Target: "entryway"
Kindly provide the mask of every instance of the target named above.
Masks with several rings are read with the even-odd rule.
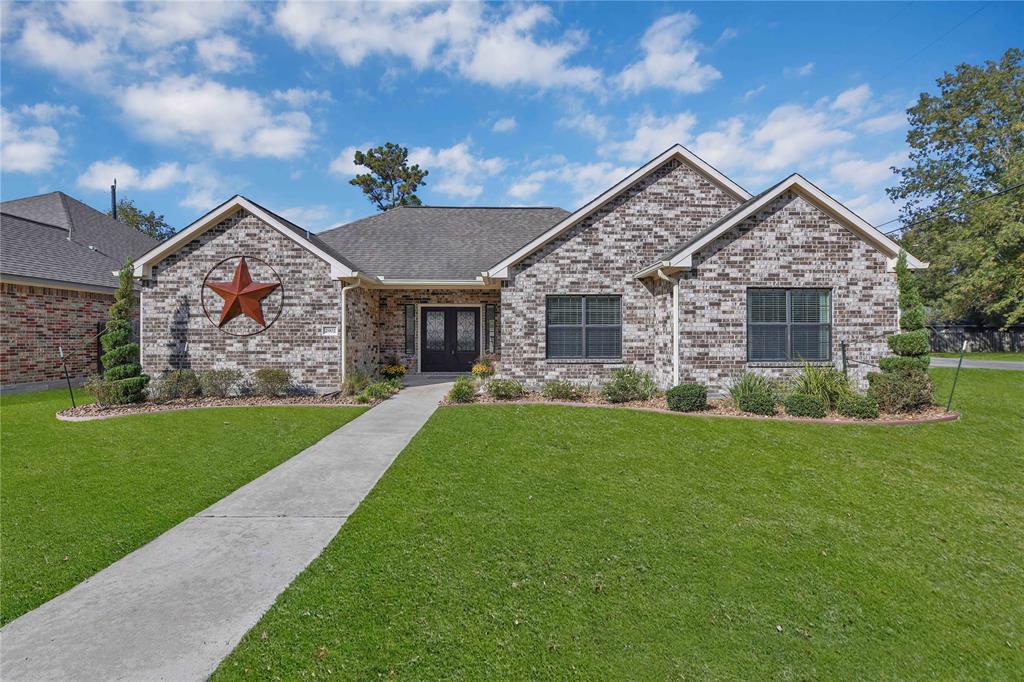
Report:
[[[420,372],[468,372],[480,356],[480,307],[457,307],[423,306],[420,311],[421,327]]]

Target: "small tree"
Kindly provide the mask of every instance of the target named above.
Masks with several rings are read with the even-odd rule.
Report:
[[[917,281],[907,266],[907,256],[905,251],[901,250],[898,257],[895,269],[898,291],[898,301],[900,313],[900,319],[899,326],[902,331],[913,331],[925,328],[925,312]]]
[[[354,164],[368,168],[370,172],[359,174],[350,180],[350,184],[360,187],[366,196],[381,212],[400,206],[418,206],[422,203],[415,193],[420,185],[426,184],[424,178],[428,175],[428,171],[408,162],[408,148],[389,142],[384,145],[369,149],[366,153],[357,150],[354,155]]]
[[[161,241],[174,235],[175,229],[166,222],[164,215],[157,214],[153,211],[145,212],[136,206],[132,200],[122,199],[118,202],[116,219],[124,224]]]
[[[128,404],[142,401],[149,377],[142,374],[139,362],[139,344],[132,342],[132,311],[134,303],[133,268],[130,259],[119,272],[119,286],[115,294],[115,302],[111,305],[105,332],[100,339],[103,352],[101,359],[104,371],[102,384],[106,400],[113,404]]]

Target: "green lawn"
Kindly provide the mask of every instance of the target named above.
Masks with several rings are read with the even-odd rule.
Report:
[[[321,556],[295,581],[216,673],[214,679],[351,679],[623,679],[708,678],[781,679],[1012,678],[1024,671],[1024,374],[966,369],[957,388],[962,421],[918,426],[834,426],[713,419],[615,410],[530,406],[441,408],[407,448]],[[944,403],[953,370],[936,370],[940,398]]]
[[[1011,361],[1024,362],[1024,353],[1002,352],[968,352],[964,354],[964,359],[981,360],[1006,361]],[[960,353],[939,353],[933,352],[931,357],[954,358],[959,358]]]
[[[4,396],[0,402],[0,529],[2,554],[0,622],[7,622],[59,594],[295,454],[361,413],[363,408],[295,407],[203,410],[157,414],[79,423],[58,422],[53,413],[69,405],[66,390]]]

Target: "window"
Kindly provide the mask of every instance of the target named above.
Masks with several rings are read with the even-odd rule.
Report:
[[[485,304],[485,351],[491,355],[496,352],[496,304]]]
[[[621,297],[613,295],[569,296],[557,295],[547,297],[546,316],[546,341],[547,357],[553,359],[576,358],[621,358]]]
[[[748,361],[827,361],[831,359],[831,316],[830,291],[825,289],[760,289],[752,288],[747,290],[747,351]]]
[[[405,337],[405,354],[410,356],[415,355],[415,340],[416,314],[415,305],[407,303],[404,307],[404,319],[405,327],[404,331]]]

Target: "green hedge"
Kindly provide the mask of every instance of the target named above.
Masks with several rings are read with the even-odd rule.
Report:
[[[801,393],[793,393],[786,397],[783,402],[787,414],[793,416],[804,417],[823,418],[827,414],[823,402],[817,397],[812,395]]]
[[[889,413],[906,413],[916,411],[933,404],[933,385],[927,372],[919,369],[898,372],[868,373],[869,387],[868,395],[876,401],[880,410]]]
[[[880,369],[884,372],[898,372],[914,370],[926,370],[930,364],[930,356],[926,355],[920,356],[893,356],[880,359],[879,363]]]
[[[866,396],[850,395],[840,400],[838,407],[838,412],[843,416],[860,419],[873,419],[878,417],[879,411],[877,402],[871,396]]]
[[[666,394],[667,403],[669,408],[674,411],[687,412],[700,411],[707,408],[707,391],[706,387],[700,384],[681,384],[670,389]]]
[[[930,344],[929,333],[927,329],[920,329],[918,330],[895,335],[888,337],[888,344],[892,352],[900,356],[916,356],[927,355],[930,351]]]

